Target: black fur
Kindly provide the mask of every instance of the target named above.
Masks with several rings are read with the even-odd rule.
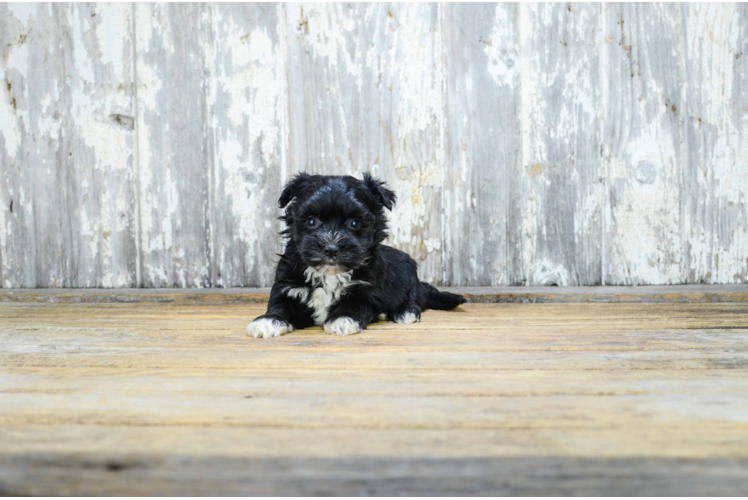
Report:
[[[315,325],[314,310],[300,294],[310,298],[315,289],[315,283],[309,281],[309,268],[334,272],[350,273],[351,284],[345,288],[338,300],[330,305],[324,322],[328,323],[342,317],[352,318],[363,329],[383,314],[392,322],[409,312],[420,319],[421,310],[430,309],[451,310],[466,301],[462,296],[440,291],[417,278],[417,263],[406,253],[382,244],[387,235],[387,220],[383,209],[392,209],[397,196],[384,183],[365,174],[362,181],[350,176],[324,176],[301,173],[285,186],[279,200],[280,207],[285,209],[283,219],[287,228],[282,232],[289,240],[279,262],[266,314],[259,317],[280,321],[299,329]],[[289,290],[295,290],[297,294],[289,294]]]

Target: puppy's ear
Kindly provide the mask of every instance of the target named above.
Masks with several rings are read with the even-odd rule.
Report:
[[[363,184],[371,193],[378,205],[385,207],[391,211],[396,200],[396,195],[393,191],[389,189],[385,182],[379,180],[372,177],[370,173],[365,173],[363,177]]]
[[[280,208],[285,208],[293,199],[301,196],[311,185],[312,176],[304,172],[298,174],[290,181],[286,185],[283,190],[279,199],[279,204]]]

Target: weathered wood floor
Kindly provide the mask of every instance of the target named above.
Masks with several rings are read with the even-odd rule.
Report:
[[[455,312],[426,312],[421,323],[407,326],[378,322],[360,336],[333,338],[316,328],[269,340],[254,340],[244,335],[247,321],[265,309],[262,303],[32,303],[0,300],[0,495],[118,494],[437,494],[715,495],[748,493],[748,303],[631,303],[467,304]]]

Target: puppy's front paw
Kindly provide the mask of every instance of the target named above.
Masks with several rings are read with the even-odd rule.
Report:
[[[345,336],[360,333],[363,329],[360,323],[352,318],[348,317],[340,317],[334,320],[324,323],[324,330],[331,335],[336,335]]]
[[[406,311],[401,314],[394,317],[394,322],[400,324],[408,324],[416,322],[420,322],[420,313],[411,311]]]
[[[290,332],[294,329],[291,325],[279,319],[268,317],[259,317],[251,322],[247,327],[247,333],[255,338],[266,338],[276,337]]]

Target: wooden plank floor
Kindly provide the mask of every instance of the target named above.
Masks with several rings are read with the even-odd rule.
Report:
[[[276,494],[655,495],[745,494],[748,490],[748,303],[627,303],[467,304],[452,312],[426,311],[420,324],[405,326],[379,322],[357,337],[331,337],[316,327],[271,340],[253,340],[245,335],[246,322],[264,310],[262,303],[65,303],[0,301],[0,495]]]

